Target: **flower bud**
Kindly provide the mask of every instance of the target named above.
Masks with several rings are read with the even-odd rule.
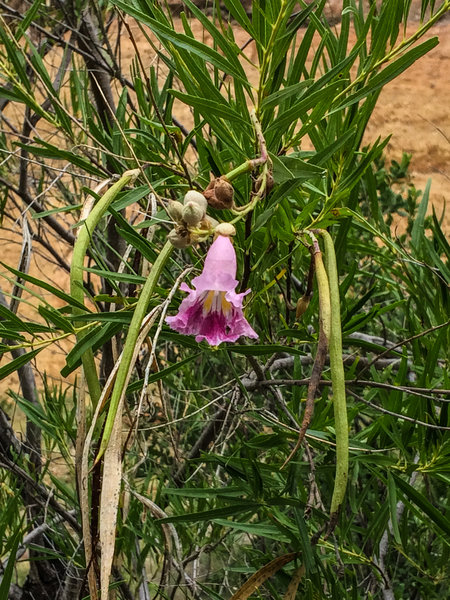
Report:
[[[224,176],[211,180],[207,188],[205,189],[203,194],[210,206],[216,209],[230,209],[233,204],[233,199],[234,191],[232,186]]]
[[[189,232],[185,229],[180,227],[170,231],[168,235],[168,239],[175,248],[182,249],[187,247],[191,244],[191,240]]]
[[[219,224],[217,220],[212,217],[208,215],[206,215],[204,219],[202,221],[199,227],[201,229],[205,229],[212,230],[216,228]]]
[[[183,205],[179,202],[177,201],[169,200],[166,208],[167,212],[173,221],[178,222],[182,220]]]
[[[222,235],[228,237],[236,235],[236,231],[234,225],[231,225],[233,224],[227,222],[223,222],[216,226],[214,231],[216,235],[217,234]]]
[[[309,305],[310,301],[310,296],[303,296],[298,299],[296,307],[296,319],[299,319],[306,311]]]
[[[187,224],[191,226],[196,226],[203,218],[205,213],[202,207],[201,207],[196,203],[191,201],[187,203],[183,206],[182,216],[182,220]]]
[[[207,209],[208,204],[206,199],[203,194],[194,190],[189,190],[186,194],[184,198],[184,203],[185,205],[191,202],[195,203],[203,210],[203,214],[205,214]]]

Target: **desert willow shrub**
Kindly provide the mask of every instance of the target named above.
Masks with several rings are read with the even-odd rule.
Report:
[[[0,598],[107,598],[110,586],[117,598],[314,598],[442,598],[447,588],[449,419],[447,374],[449,247],[436,213],[429,215],[430,182],[422,195],[408,179],[408,157],[386,168],[382,155],[387,139],[362,147],[363,133],[383,87],[439,43],[434,26],[449,11],[450,3],[421,1],[421,21],[408,23],[411,1],[342,2],[338,27],[325,19],[326,1],[255,0],[250,8],[232,0],[201,6],[186,1],[169,10],[163,1],[30,3],[22,10],[2,4],[0,62],[2,227],[5,236],[21,228],[19,264],[2,263],[0,315],[3,391],[0,419],[1,510],[0,515]],[[408,215],[405,233],[398,239],[390,231],[393,210]],[[65,355],[61,366],[41,359],[52,347]],[[17,373],[20,388],[5,378]]]

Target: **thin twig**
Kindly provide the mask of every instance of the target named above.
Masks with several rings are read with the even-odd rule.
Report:
[[[393,416],[402,420],[406,421],[432,429],[439,430],[445,430],[450,431],[450,427],[436,425],[424,422],[420,420],[409,417],[405,415],[399,414],[389,410],[381,407],[367,400],[361,396],[357,394],[351,390],[347,390],[347,393],[359,401],[373,408],[379,412]]]
[[[360,375],[371,367],[374,362],[379,359],[388,354],[393,350],[406,344],[414,340],[424,336],[432,332],[440,329],[449,325],[450,324],[450,320],[446,321],[446,322],[430,328],[426,330],[399,342],[395,344],[388,349],[384,351],[380,354],[361,370]]]

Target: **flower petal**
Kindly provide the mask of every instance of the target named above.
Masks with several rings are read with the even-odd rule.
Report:
[[[259,337],[243,315],[242,304],[244,296],[251,292],[236,293],[235,289],[238,283],[236,279],[236,256],[232,243],[228,237],[218,236],[207,254],[202,274],[191,281],[195,289],[191,289],[184,283],[179,287],[189,295],[181,302],[177,316],[167,317],[166,321],[172,329],[186,335],[195,335],[197,343],[205,339],[210,345],[216,346],[223,342],[234,342],[243,335],[253,338]]]
[[[201,275],[193,279],[192,283],[198,291],[212,290],[219,291],[225,291],[234,290],[239,282],[236,279],[236,273],[237,267],[235,250],[230,239],[220,234],[210,247],[205,260],[203,271]]]

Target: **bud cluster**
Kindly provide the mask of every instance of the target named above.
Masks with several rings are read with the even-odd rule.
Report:
[[[178,201],[169,200],[166,209],[168,214],[176,224],[175,228],[170,232],[168,238],[174,247],[179,248],[185,248],[196,242],[205,240],[212,232],[226,236],[236,235],[234,226],[228,223],[220,223],[206,214],[209,202],[206,198],[206,189],[204,194],[194,190],[189,190],[185,195],[182,203]]]

